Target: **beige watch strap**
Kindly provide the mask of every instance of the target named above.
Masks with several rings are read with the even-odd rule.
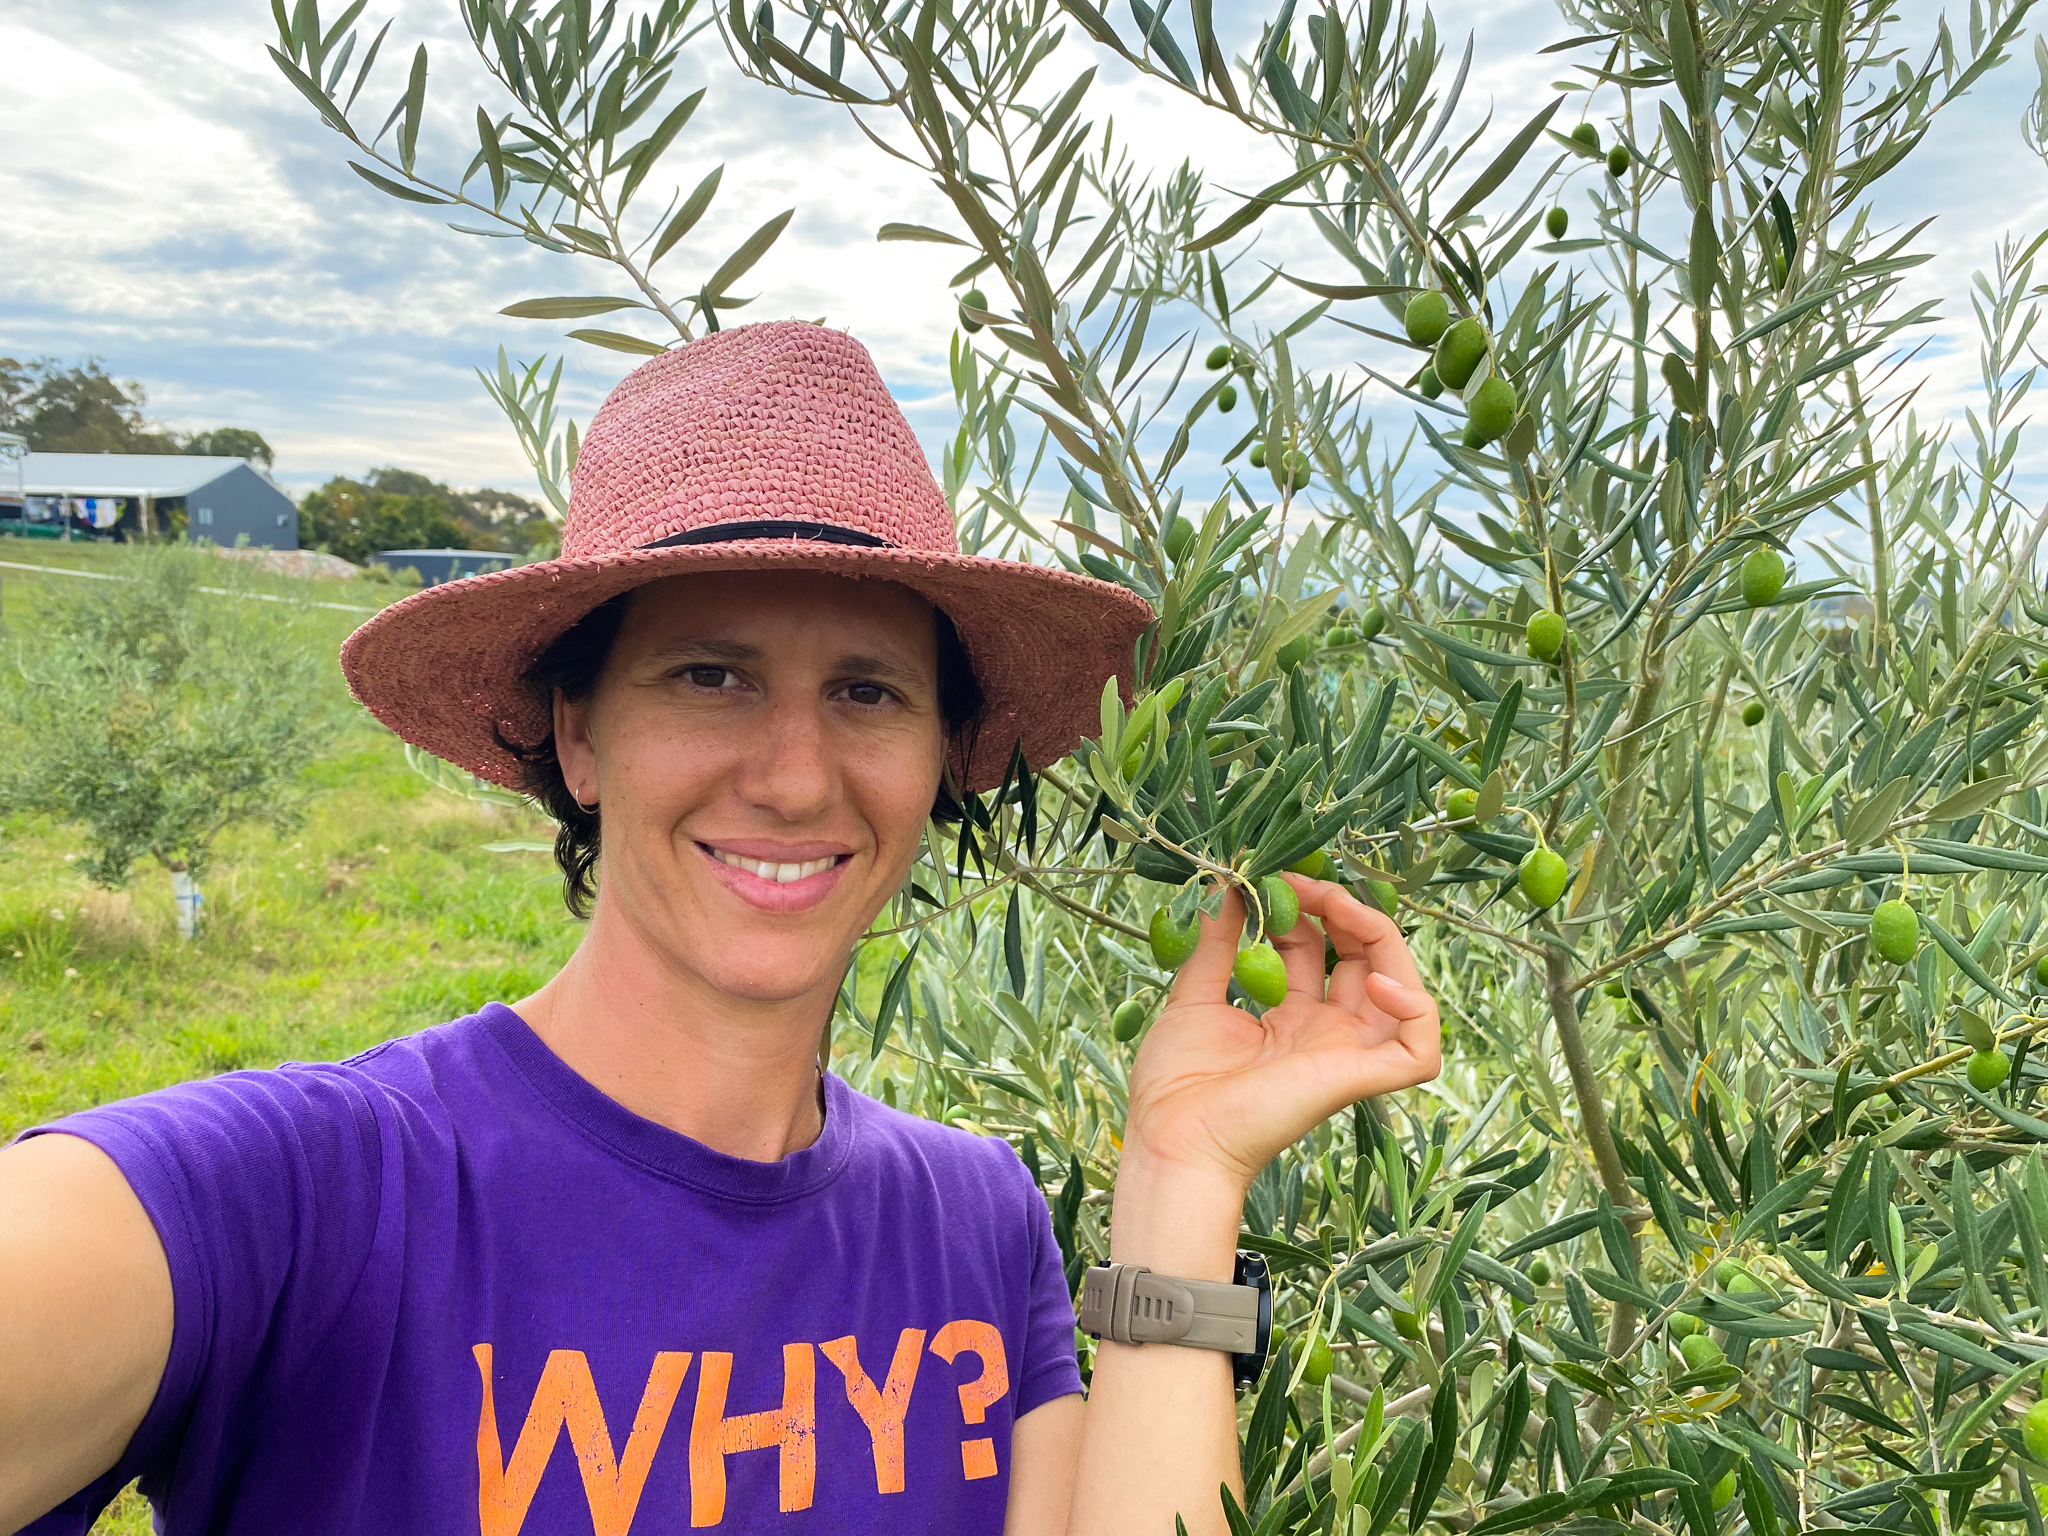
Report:
[[[1257,1346],[1259,1291],[1253,1286],[1159,1276],[1142,1266],[1114,1263],[1089,1269],[1084,1277],[1078,1322],[1081,1329],[1097,1337],[1128,1344],[1164,1343],[1240,1354],[1251,1353]]]

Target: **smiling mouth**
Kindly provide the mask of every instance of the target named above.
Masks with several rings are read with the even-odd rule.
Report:
[[[850,855],[833,855],[802,862],[775,862],[752,859],[704,844],[713,858],[722,863],[776,884],[788,885],[828,871]]]

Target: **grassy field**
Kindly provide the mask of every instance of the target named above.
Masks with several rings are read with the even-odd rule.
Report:
[[[573,948],[579,928],[563,911],[551,862],[541,855],[486,852],[485,842],[546,834],[539,820],[478,805],[432,787],[407,767],[398,741],[359,711],[332,754],[311,770],[312,814],[295,835],[227,832],[206,882],[203,933],[189,945],[176,940],[168,874],[140,866],[126,891],[97,891],[76,869],[84,847],[76,830],[23,816],[0,820],[0,1138],[80,1107],[239,1067],[266,1067],[288,1059],[330,1059],[534,988]],[[11,641],[32,643],[36,601],[56,579],[0,567],[0,614]],[[323,599],[362,602],[390,592],[357,583],[315,582]],[[56,564],[51,547],[0,539],[0,558]],[[103,547],[68,550],[69,562],[117,569],[120,551]],[[336,645],[357,616],[328,613]]]
[[[228,832],[205,882],[204,924],[194,943],[176,939],[168,874],[139,867],[126,891],[97,891],[77,871],[83,844],[75,828],[0,813],[0,1139],[79,1108],[236,1068],[346,1056],[378,1042],[533,990],[572,950],[581,928],[563,911],[552,863],[543,854],[486,852],[485,842],[547,835],[539,819],[484,807],[434,788],[407,767],[398,741],[359,711],[331,754],[310,772],[316,792],[308,821],[290,836]],[[0,615],[5,644],[34,644],[37,610],[67,578],[0,566]],[[125,552],[112,546],[65,546],[0,538],[0,561],[118,574]],[[403,594],[360,582],[275,582],[266,590],[368,609]],[[129,1493],[97,1529],[137,1536],[149,1529],[146,1506]],[[363,614],[320,610],[335,646]]]

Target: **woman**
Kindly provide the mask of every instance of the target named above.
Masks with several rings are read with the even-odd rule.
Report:
[[[851,949],[907,875],[929,816],[998,781],[1017,744],[1038,765],[1071,749],[1150,614],[1118,588],[1030,566],[965,557],[911,433],[858,343],[816,326],[774,323],[715,334],[649,363],[623,383],[590,424],[559,560],[418,593],[363,626],[343,650],[351,687],[399,735],[489,778],[532,791],[562,824],[556,851],[590,931],[568,965],[534,995],[333,1064],[234,1074],[71,1116],[0,1154],[0,1528],[82,1533],[115,1489],[139,1475],[169,1533],[630,1532],[694,1529],[1021,1533],[1222,1531],[1217,1487],[1237,1477],[1232,1365],[1223,1348],[1103,1341],[1083,1404],[1069,1298],[1044,1204],[1008,1145],[896,1114],[821,1070],[822,1040]],[[1226,899],[1135,1062],[1102,1305],[1139,1273],[1228,1287],[1243,1194],[1267,1159],[1340,1106],[1435,1074],[1437,1019],[1394,925],[1332,884],[1296,879],[1306,920],[1283,939],[1289,998],[1258,1021],[1225,1002],[1242,907]],[[1324,932],[1342,958],[1325,986]],[[1126,1311],[1096,1329],[1132,1338]]]

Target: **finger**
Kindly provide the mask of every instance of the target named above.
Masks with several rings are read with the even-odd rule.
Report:
[[[1218,915],[1214,919],[1198,914],[1201,931],[1196,950],[1180,970],[1169,992],[1168,1004],[1192,1002],[1224,1002],[1235,961],[1238,938],[1243,928],[1247,911],[1235,888],[1227,889]]]
[[[1402,933],[1391,917],[1367,905],[1335,883],[1290,877],[1300,896],[1303,912],[1320,918],[1332,944],[1336,947],[1341,961],[1363,960],[1372,971],[1388,976],[1406,986],[1425,991],[1420,975]]]
[[[1441,1031],[1439,1011],[1434,1000],[1423,990],[1402,985],[1384,974],[1375,973],[1366,981],[1366,988],[1372,1002],[1396,1022],[1398,1043],[1420,1072],[1410,1082],[1428,1081],[1437,1076],[1441,1068]]]
[[[1286,935],[1269,937],[1284,961],[1290,997],[1296,993],[1320,1002],[1325,996],[1324,954],[1325,938],[1321,927],[1311,919],[1302,917]]]

